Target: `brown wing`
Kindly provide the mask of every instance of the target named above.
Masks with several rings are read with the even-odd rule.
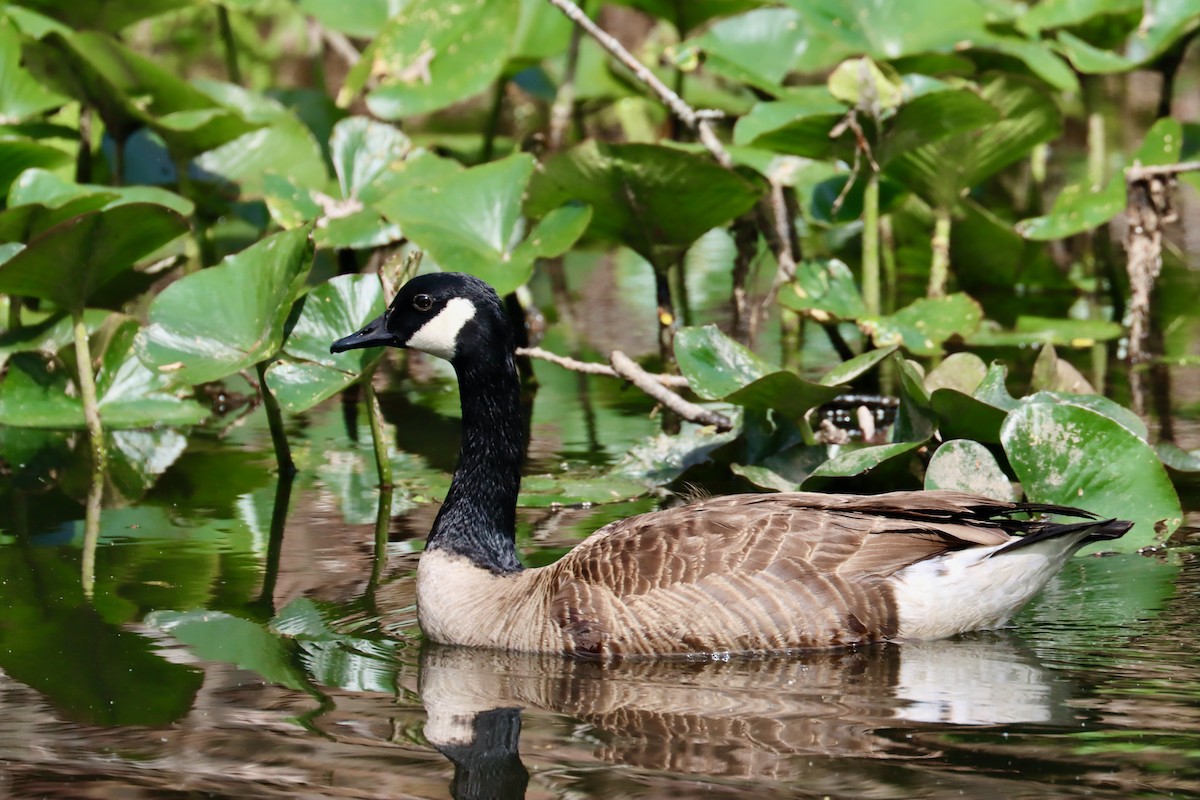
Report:
[[[897,630],[896,608],[886,578],[908,565],[952,549],[1003,543],[1010,538],[996,517],[1016,507],[956,493],[916,492],[869,496],[797,493],[724,497],[622,520],[602,529],[552,567],[551,616],[561,628],[566,649],[583,655],[616,656],[783,650],[842,645],[890,638]]]

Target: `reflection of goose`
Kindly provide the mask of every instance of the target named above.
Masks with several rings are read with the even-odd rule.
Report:
[[[722,497],[611,523],[550,567],[525,570],[515,557],[514,520],[522,454],[523,426],[511,331],[497,294],[480,280],[457,273],[418,276],[403,287],[385,315],[331,346],[333,351],[380,345],[414,348],[452,361],[460,380],[463,437],[459,465],[420,562],[417,584],[419,621],[427,636],[439,642],[528,651],[564,652],[606,658],[633,655],[781,651],[899,639],[929,639],[1003,625],[1083,543],[1122,536],[1131,523],[1108,520],[1067,524],[1013,520],[1011,515],[1026,510],[1090,517],[1085,511],[999,502],[961,493],[896,493],[871,497],[798,493]]]
[[[1072,718],[1062,704],[1064,694],[1051,675],[1006,637],[992,635],[970,639],[810,653],[786,658],[713,662],[623,662],[607,665],[547,655],[510,653],[426,644],[421,656],[420,693],[428,715],[425,737],[445,753],[449,744],[462,784],[464,753],[478,752],[475,762],[495,762],[496,736],[477,740],[476,735],[494,722],[495,709],[549,711],[585,723],[597,758],[644,769],[734,777],[827,779],[846,768],[836,757],[909,760],[930,755],[904,733],[931,722],[967,725],[1064,722]],[[545,743],[545,724],[526,733],[534,752]],[[562,733],[552,733],[550,742],[561,741]]]

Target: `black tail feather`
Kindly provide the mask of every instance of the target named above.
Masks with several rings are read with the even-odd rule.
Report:
[[[995,556],[1025,547],[1039,542],[1087,531],[1088,535],[1078,541],[1079,546],[1094,542],[1118,539],[1131,529],[1134,523],[1126,520],[1108,519],[1063,524],[1042,520],[1029,520],[1025,535],[991,554]],[[1077,509],[1071,509],[1078,516],[1082,516]]]

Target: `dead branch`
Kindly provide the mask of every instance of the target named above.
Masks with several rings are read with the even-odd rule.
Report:
[[[727,417],[686,400],[656,380],[656,376],[644,370],[621,351],[613,351],[610,357],[610,362],[616,374],[629,381],[664,406],[688,421],[703,425],[712,425],[722,432],[732,430],[732,422]]]
[[[625,377],[608,365],[596,362],[586,362],[554,353],[538,347],[520,347],[516,349],[516,355],[544,360],[569,370],[589,374],[616,378]],[[678,388],[688,388],[689,384],[685,377],[674,375],[657,375],[643,371],[649,379],[663,386]]]

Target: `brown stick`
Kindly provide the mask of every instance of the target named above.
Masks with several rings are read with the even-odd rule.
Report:
[[[544,360],[569,370],[587,374],[600,375],[613,378],[624,377],[611,367],[607,365],[595,362],[586,362],[553,353],[538,347],[520,347],[516,349],[517,355]],[[642,372],[652,380],[664,386],[687,389],[690,385],[685,377],[676,375],[656,375],[643,371]]]
[[[721,432],[732,430],[732,422],[727,417],[686,400],[657,381],[655,376],[645,371],[621,351],[613,351],[610,357],[610,362],[616,374],[628,380],[644,392],[681,417],[697,424],[714,426]]]

